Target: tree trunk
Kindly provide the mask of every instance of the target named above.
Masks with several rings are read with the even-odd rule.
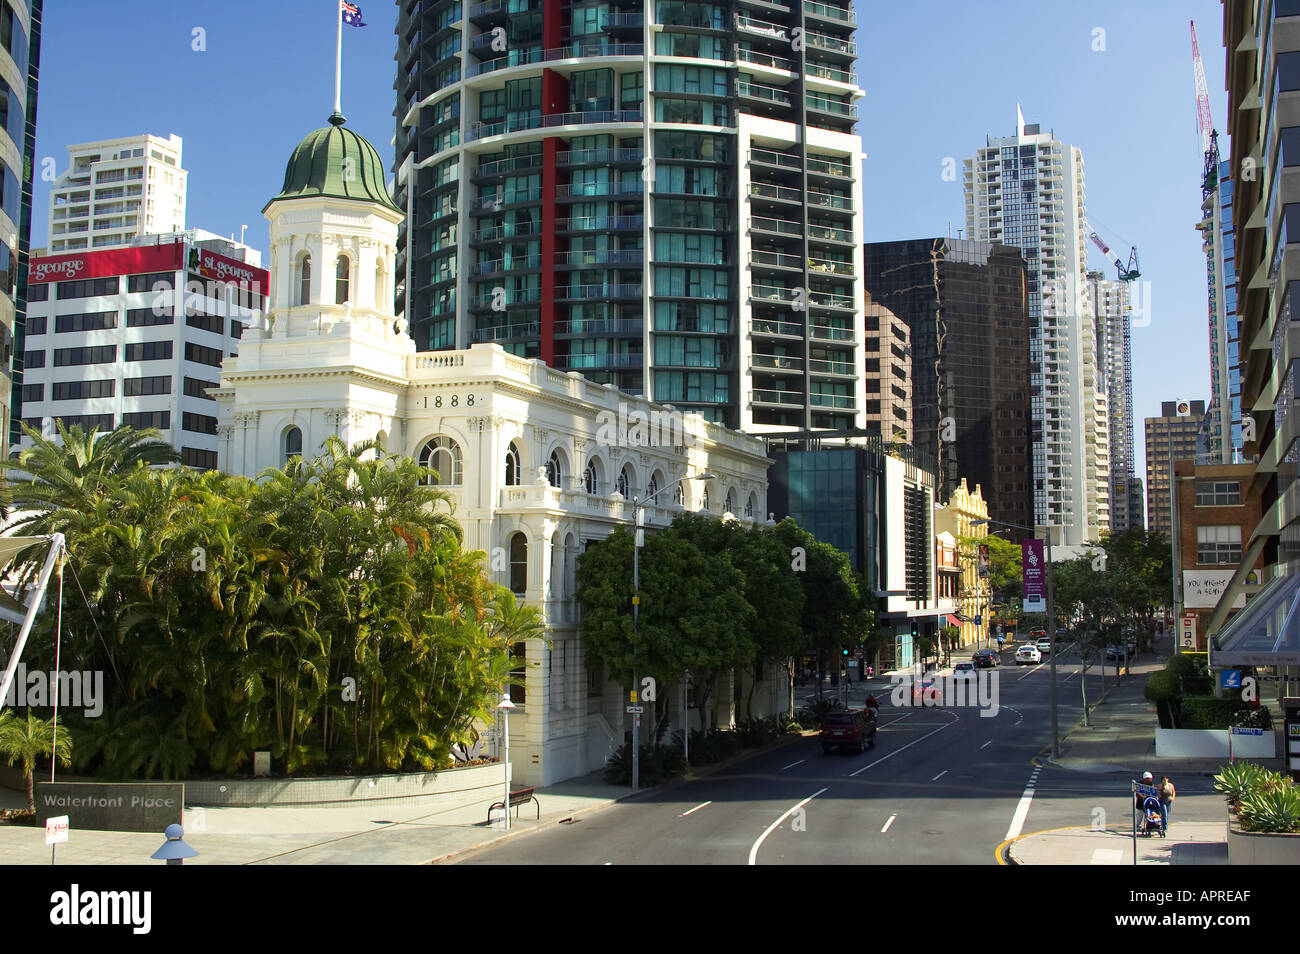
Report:
[[[25,778],[28,806],[28,810],[35,813],[34,792],[34,769],[25,772]]]

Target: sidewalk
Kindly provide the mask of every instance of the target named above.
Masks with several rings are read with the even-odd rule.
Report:
[[[541,821],[536,819],[537,805],[522,806],[518,820],[512,814],[510,831],[485,823],[489,802],[436,812],[417,804],[380,804],[350,808],[214,808],[186,810],[184,820],[185,840],[200,854],[186,864],[427,864],[589,812],[633,796],[627,787],[608,785],[599,772],[537,790]],[[164,842],[163,834],[72,830],[68,843],[57,846],[58,865],[160,864],[148,858]],[[45,845],[43,828],[0,826],[0,865],[50,864],[50,848]]]

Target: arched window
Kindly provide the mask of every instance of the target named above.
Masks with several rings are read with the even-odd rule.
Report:
[[[310,254],[304,254],[300,260],[299,273],[298,305],[310,304],[311,294],[311,258]]]
[[[346,255],[340,254],[336,260],[335,279],[335,290],[336,304],[343,304],[349,302],[350,292],[349,284],[350,272],[350,262]]]
[[[563,464],[558,451],[552,452],[546,466],[546,470],[547,482],[553,487],[562,487],[563,477]]]
[[[729,490],[726,496],[723,509],[725,513],[734,513],[732,492]]]
[[[584,476],[584,486],[587,493],[594,495],[599,494],[599,473],[596,459],[592,458],[588,463],[585,469]]]
[[[701,512],[708,512],[710,508],[710,500],[707,486],[703,491],[702,505]]]
[[[650,478],[645,490],[645,498],[647,502],[654,502],[659,491],[659,476],[657,472]]]
[[[517,595],[525,595],[527,588],[527,541],[525,535],[521,532],[517,532],[511,536],[509,545],[510,575],[509,585],[512,592]]]
[[[751,493],[748,498],[746,503],[744,515],[747,518],[753,518],[754,516],[756,499],[754,494]]]
[[[684,507],[684,482],[678,482],[675,487],[674,500],[675,505],[679,507]]]
[[[505,486],[519,486],[521,482],[521,469],[519,455],[516,446],[512,443],[506,452],[505,465]]]
[[[284,431],[282,453],[282,465],[286,465],[294,457],[301,457],[303,441],[302,432],[300,428],[293,426]]]
[[[629,466],[625,465],[620,472],[619,476],[616,483],[616,491],[625,498],[630,498],[632,489],[632,484]]]
[[[436,436],[428,441],[421,450],[418,458],[421,466],[427,468],[431,471],[424,479],[425,485],[446,486],[460,486],[462,482],[462,463],[461,450],[456,442],[445,436]]]

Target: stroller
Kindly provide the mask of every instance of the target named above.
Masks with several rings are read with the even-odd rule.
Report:
[[[1162,838],[1166,837],[1158,800],[1149,796],[1142,802],[1142,810],[1143,818],[1142,833],[1147,837],[1158,833]]]

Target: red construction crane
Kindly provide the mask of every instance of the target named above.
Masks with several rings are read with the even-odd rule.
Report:
[[[1090,231],[1089,236],[1092,241],[1112,263],[1116,266],[1119,280],[1125,282],[1132,281],[1140,277],[1137,247],[1131,247],[1129,260],[1126,267],[1123,260],[1116,256],[1096,231]]]
[[[1202,147],[1203,163],[1203,197],[1208,195],[1217,187],[1219,158],[1217,143],[1217,133],[1213,127],[1208,87],[1195,30],[1194,21],[1190,21],[1195,80],[1197,97],[1197,123]]]

